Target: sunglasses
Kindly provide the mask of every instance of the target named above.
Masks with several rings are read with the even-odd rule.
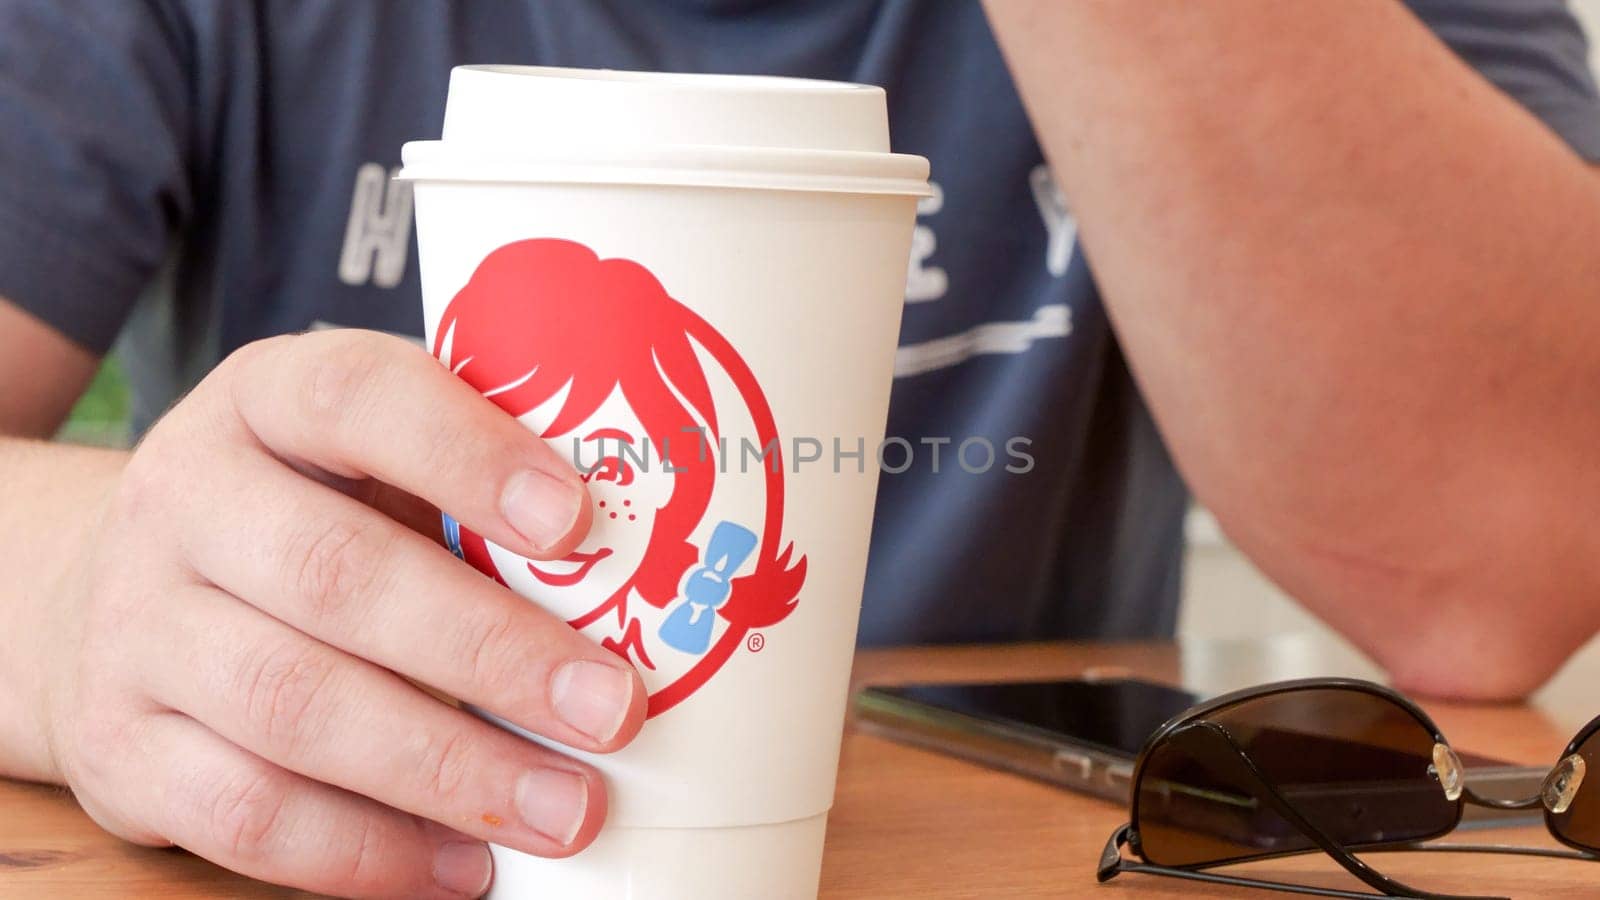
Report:
[[[1505,900],[1424,892],[1387,877],[1354,854],[1385,851],[1481,852],[1600,861],[1600,774],[1585,792],[1585,772],[1600,762],[1600,717],[1586,725],[1568,746],[1534,798],[1501,800],[1479,796],[1464,782],[1461,762],[1429,717],[1410,700],[1383,686],[1355,679],[1309,679],[1267,685],[1232,693],[1192,708],[1161,727],[1142,748],[1133,772],[1130,822],[1114,832],[1100,858],[1098,877],[1103,883],[1125,872],[1141,872],[1219,884],[1340,898],[1399,897],[1445,900]],[[1542,809],[1549,833],[1572,850],[1425,843],[1455,830],[1468,803],[1503,810]],[[1210,871],[1222,865],[1321,851],[1378,893],[1356,892],[1232,876]],[[1138,859],[1124,857],[1126,846]]]

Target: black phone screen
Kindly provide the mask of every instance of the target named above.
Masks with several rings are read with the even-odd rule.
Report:
[[[990,684],[922,685],[878,689],[918,703],[982,719],[1025,726],[1067,737],[1074,743],[1091,746],[1113,755],[1133,759],[1150,735],[1165,722],[1197,703],[1197,697],[1178,688],[1130,679],[1099,679],[1045,682],[1021,682]]]

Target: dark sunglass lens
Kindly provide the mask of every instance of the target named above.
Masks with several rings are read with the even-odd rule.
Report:
[[[1448,799],[1432,771],[1435,737],[1408,709],[1383,696],[1354,688],[1298,688],[1248,700],[1206,715],[1207,726],[1187,728],[1154,749],[1146,759],[1135,798],[1135,825],[1142,852],[1154,864],[1178,866],[1220,862],[1308,849],[1316,846],[1262,798],[1249,769],[1232,749],[1236,745],[1299,814],[1340,845],[1350,847],[1405,842],[1437,836],[1455,826],[1460,802]]]
[[[1568,842],[1591,850],[1600,851],[1600,731],[1580,743],[1575,753],[1560,762],[1545,786],[1545,799],[1548,810],[1552,805],[1563,811],[1547,813],[1547,819],[1553,832]]]

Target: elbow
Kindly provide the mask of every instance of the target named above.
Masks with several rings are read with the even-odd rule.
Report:
[[[1422,602],[1435,612],[1394,630],[1387,638],[1369,643],[1368,650],[1397,689],[1418,697],[1467,702],[1518,702],[1543,686],[1587,640],[1594,630],[1592,625],[1580,624],[1574,610],[1561,603],[1515,603],[1503,598],[1468,597],[1453,600],[1443,597]]]
[[[1489,565],[1458,562],[1437,567],[1398,563],[1387,557],[1300,546],[1298,554],[1279,554],[1276,561],[1292,558],[1298,565],[1279,567],[1282,582],[1311,610],[1385,669],[1394,687],[1418,697],[1467,702],[1516,702],[1542,687],[1595,632],[1600,623],[1600,603],[1595,603],[1587,574],[1556,566],[1502,568],[1493,562],[1507,558],[1499,554],[1483,554]]]
[[[1469,702],[1515,702],[1541,688],[1600,628],[1600,538],[1587,520],[1599,491],[1571,482],[1569,466],[1546,466],[1547,478],[1515,477],[1505,472],[1482,494],[1433,489],[1421,498],[1395,495],[1385,504],[1354,498],[1348,505],[1313,505],[1311,517],[1301,510],[1236,518],[1245,526],[1228,532],[1286,590],[1385,669],[1396,688],[1422,697]]]
[[[1552,654],[1536,645],[1508,642],[1503,634],[1484,633],[1479,629],[1467,629],[1448,647],[1440,647],[1437,652],[1411,652],[1390,655],[1376,660],[1387,672],[1393,687],[1411,696],[1449,701],[1495,703],[1519,702],[1544,685],[1566,660],[1568,653]]]
[[[1593,593],[1571,578],[1543,579],[1526,570],[1509,577],[1499,572],[1472,570],[1468,576],[1405,598],[1403,611],[1394,604],[1367,612],[1375,618],[1364,631],[1369,640],[1362,642],[1399,690],[1422,697],[1465,702],[1517,702],[1546,684],[1596,632],[1598,607],[1591,599]]]

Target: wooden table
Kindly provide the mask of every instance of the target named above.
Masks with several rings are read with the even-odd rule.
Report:
[[[847,734],[822,881],[822,896],[831,900],[975,898],[1103,898],[1107,900],[1240,896],[1238,891],[1130,874],[1098,887],[1093,874],[1099,850],[1126,812],[1112,805],[869,736]],[[100,831],[62,791],[0,781],[0,899],[41,898],[286,898],[306,895],[242,879],[183,852],[131,848]],[[1320,638],[1294,637],[1265,642],[1096,645],[1045,644],[996,648],[913,649],[865,652],[857,660],[858,683],[1072,676],[1088,669],[1122,670],[1211,693],[1261,681],[1315,674],[1373,675],[1371,666],[1347,648]],[[1585,651],[1526,707],[1425,704],[1455,745],[1518,762],[1550,765],[1576,729],[1600,709],[1600,651]],[[1379,863],[1394,877],[1433,891],[1533,898],[1600,897],[1600,865],[1510,857],[1390,854]],[[1246,866],[1241,871],[1332,886],[1359,887],[1325,858],[1305,857]],[[1470,839],[1548,845],[1540,827],[1474,833]]]

